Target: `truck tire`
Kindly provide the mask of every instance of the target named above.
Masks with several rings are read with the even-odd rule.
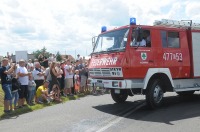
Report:
[[[180,96],[189,96],[193,95],[195,91],[184,91],[180,92],[175,92]]]
[[[163,98],[164,94],[162,85],[160,80],[158,79],[154,79],[156,80],[152,80],[150,83],[149,85],[148,83],[146,94],[146,101],[147,105],[150,109],[154,109],[161,106],[163,102]]]
[[[113,100],[117,103],[124,103],[126,100],[128,96],[128,94],[126,90],[120,90],[120,94],[116,94],[114,90],[115,89],[111,89],[111,95]]]

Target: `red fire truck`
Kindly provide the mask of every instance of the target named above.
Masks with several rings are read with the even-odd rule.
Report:
[[[91,61],[89,67],[89,72],[90,78],[88,82],[90,86],[100,87],[111,90],[111,95],[114,101],[118,103],[122,103],[125,102],[128,96],[132,96],[138,94],[142,94],[146,96],[146,103],[151,108],[155,108],[161,106],[163,102],[163,97],[165,92],[175,92],[180,95],[191,95],[196,91],[200,90],[200,24],[194,23],[191,21],[179,21],[163,19],[160,21],[155,21],[153,26],[140,25],[136,25],[136,18],[130,18],[130,25],[119,27],[108,31],[106,27],[102,27],[102,33],[96,38],[98,39],[93,38],[93,51],[91,55]]]

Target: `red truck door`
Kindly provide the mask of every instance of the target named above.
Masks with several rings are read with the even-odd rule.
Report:
[[[146,74],[149,67],[154,67],[154,49],[152,48],[152,44],[151,35],[152,33],[150,29],[148,28],[142,28],[140,32],[140,39],[137,39],[137,43],[132,36],[136,35],[135,34],[135,29],[133,28],[131,33],[131,39],[129,51],[129,58],[128,56],[127,61],[129,64],[129,69],[126,69],[125,74],[132,78],[144,78],[144,77]],[[144,42],[145,40],[145,44]]]

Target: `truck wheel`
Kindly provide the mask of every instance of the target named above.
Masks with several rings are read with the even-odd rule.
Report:
[[[163,89],[161,83],[162,82],[158,79],[151,81],[149,85],[147,87],[146,98],[146,102],[149,107],[149,108],[154,109],[162,105],[163,101],[163,98],[164,94]]]
[[[180,92],[175,92],[180,96],[189,96],[193,95],[195,91],[184,91]]]
[[[115,90],[113,89],[111,89],[111,95],[113,100],[117,103],[121,103],[125,102],[128,96],[128,94],[126,90],[120,90],[120,94],[115,93]]]

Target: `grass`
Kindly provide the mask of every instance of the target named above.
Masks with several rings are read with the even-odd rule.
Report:
[[[3,115],[4,114],[3,109],[4,111],[3,107],[3,103],[4,99],[3,101],[4,93],[2,89],[1,84],[0,86],[0,118],[1,120],[1,115]]]
[[[1,87],[0,85],[0,120],[16,116],[18,116],[25,113],[31,112],[36,110],[41,109],[45,107],[55,105],[59,103],[52,102],[49,104],[36,104],[33,106],[26,105],[25,107],[18,109],[14,111],[9,114],[6,114],[2,111],[4,110],[3,105],[3,100],[4,94]],[[86,95],[90,93],[85,93],[87,94],[82,94],[69,97],[61,97],[62,101],[62,103],[72,100],[75,100],[82,97],[86,96]]]

